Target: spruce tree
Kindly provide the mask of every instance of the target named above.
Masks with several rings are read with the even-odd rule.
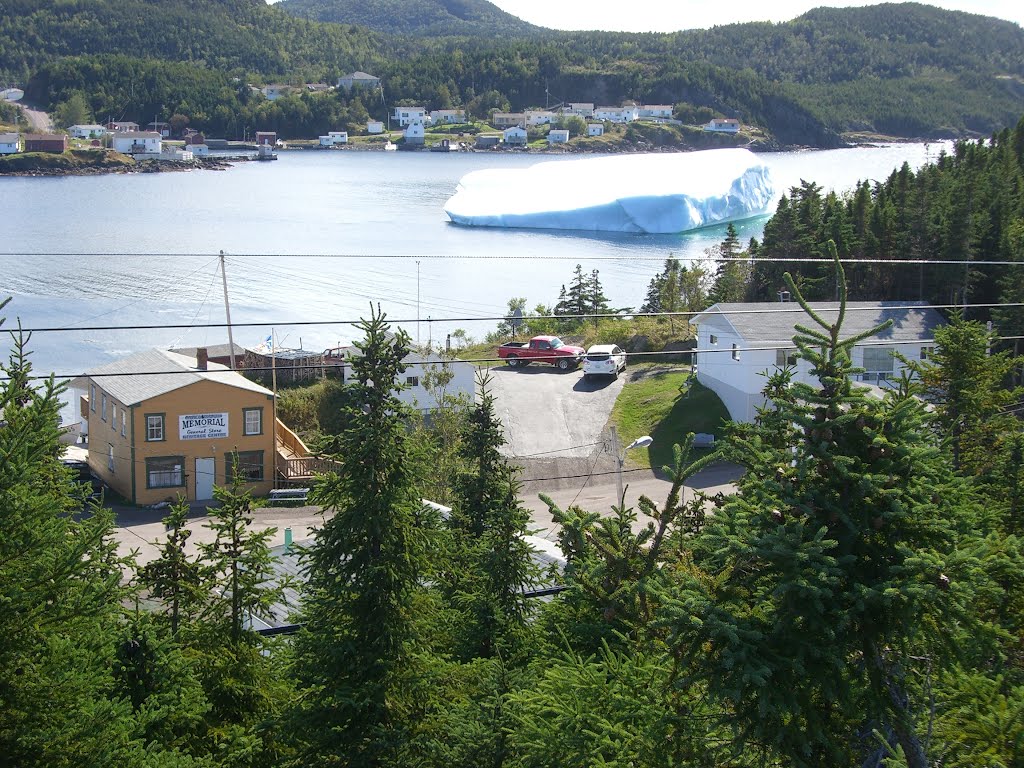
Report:
[[[770,407],[779,411],[769,429],[754,428],[737,440],[733,455],[747,470],[738,488],[694,542],[694,560],[706,577],[694,575],[665,611],[675,650],[727,712],[739,745],[751,739],[770,746],[790,765],[858,765],[878,749],[879,738],[902,749],[907,766],[925,768],[924,738],[915,716],[912,679],[922,658],[942,659],[948,634],[937,628],[969,619],[975,571],[955,552],[968,541],[977,518],[970,493],[927,433],[923,404],[903,390],[879,402],[851,383],[850,349],[885,326],[846,339],[841,335],[847,294],[842,269],[837,259],[841,306],[835,323],[816,315],[790,277],[786,282],[812,322],[797,326],[794,341],[820,385],[796,383]],[[790,440],[779,440],[779,429],[790,430]]]
[[[81,514],[81,494],[59,460],[62,452],[58,434],[61,388],[51,378],[39,384],[33,381],[26,336],[13,333],[14,347],[6,364],[0,364],[0,582],[3,598],[0,610],[0,763],[21,766],[96,766],[117,764],[131,740],[129,710],[123,701],[109,696],[112,681],[109,670],[121,612],[121,562],[115,554],[112,513],[96,505]]]
[[[505,441],[501,423],[496,414],[488,376],[481,378],[479,400],[471,411],[462,442],[462,456],[466,469],[456,481],[456,499],[450,524],[462,545],[462,556],[452,575],[452,589],[456,593],[455,602],[465,607],[469,615],[464,641],[470,655],[484,657],[519,650],[527,625],[529,607],[524,592],[535,584],[539,575],[530,547],[525,538],[529,531],[531,516],[518,502],[517,470],[498,452]]]
[[[305,559],[309,578],[301,609],[307,628],[296,638],[294,672],[302,695],[293,722],[302,741],[304,764],[360,766],[384,765],[402,742],[405,730],[411,726],[406,681],[417,640],[412,604],[426,566],[422,534],[417,525],[422,506],[407,455],[409,438],[404,420],[405,408],[396,395],[410,342],[405,332],[390,333],[384,314],[376,310],[356,327],[365,335],[351,364],[353,396],[344,431],[333,441],[331,457],[340,465],[315,488],[313,500],[323,506],[326,519]]]

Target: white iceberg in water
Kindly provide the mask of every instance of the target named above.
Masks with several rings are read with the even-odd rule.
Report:
[[[747,149],[723,149],[685,153],[628,155],[545,162],[523,169],[487,169],[465,174],[443,209],[452,221],[459,225],[556,229],[640,233],[676,233],[765,213],[775,194],[768,166]]]

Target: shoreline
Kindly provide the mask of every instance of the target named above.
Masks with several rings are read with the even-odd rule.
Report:
[[[468,147],[439,152],[426,145],[402,152],[448,154],[472,153],[477,154],[528,154],[540,157],[567,155],[681,153],[724,148],[745,148],[759,154],[837,149],[882,147],[890,144],[940,142],[950,139],[930,139],[861,134],[845,137],[839,145],[832,147],[819,147],[807,145],[785,145],[756,138],[745,143],[735,142],[723,143],[716,146],[697,146],[678,144],[657,145],[649,142],[612,143],[542,146],[516,146],[498,145],[486,148]],[[224,157],[214,156],[198,158],[188,162],[150,159],[136,161],[127,156],[106,153],[93,158],[75,157],[86,151],[72,150],[62,155],[38,154],[39,164],[7,169],[4,160],[0,158],[0,177],[30,178],[148,173],[169,173],[205,170],[224,171],[241,162],[255,162],[257,158],[248,156],[248,147],[238,146],[237,151],[241,154]],[[370,152],[386,152],[384,143],[359,142],[343,146],[325,147],[314,144],[300,144],[277,149],[277,153],[317,151]]]

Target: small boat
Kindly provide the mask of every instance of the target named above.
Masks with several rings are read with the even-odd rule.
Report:
[[[383,148],[386,151],[397,151],[397,146],[389,140],[385,144]]]

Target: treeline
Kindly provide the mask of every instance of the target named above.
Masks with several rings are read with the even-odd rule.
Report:
[[[611,510],[551,507],[565,568],[541,571],[524,539],[531,517],[518,503],[516,473],[498,453],[504,436],[486,385],[476,406],[440,413],[431,426],[411,422],[394,391],[409,342],[376,314],[359,327],[364,336],[336,428],[318,447],[335,465],[313,490],[326,521],[302,552],[298,581],[276,570],[268,536],[249,529],[255,501],[237,486],[216,491],[220,506],[210,512],[211,541],[192,553],[186,504],[171,507],[157,557],[141,568],[116,552],[111,514],[96,507],[81,515],[82,494],[59,464],[57,417],[61,392],[52,382],[34,383],[24,340],[18,337],[0,387],[0,571],[7,610],[0,612],[0,754],[18,766],[421,766],[425,768],[619,765],[641,767],[932,765],[1016,765],[1024,735],[1024,559],[1020,427],[1011,410],[1021,394],[1001,387],[1010,359],[989,352],[989,336],[981,324],[957,323],[942,331],[936,357],[919,369],[921,385],[877,400],[851,388],[842,330],[824,327],[795,341],[825,385],[794,384],[783,370],[767,381],[772,404],[754,425],[737,426],[717,454],[695,459],[682,435],[667,497]],[[694,474],[721,457],[746,468],[734,496],[682,493]],[[298,596],[287,617],[303,625],[292,637],[264,638],[250,629],[254,617],[269,617],[289,594]],[[578,272],[564,299],[601,303],[596,278]],[[419,501],[427,494],[452,506],[446,520]],[[550,584],[563,590],[540,601],[525,593]]]
[[[412,101],[429,107],[505,105],[515,109],[562,101],[673,103],[687,110],[707,109],[763,128],[781,143],[835,147],[839,131],[874,131],[914,137],[994,132],[1016,120],[1024,79],[1024,32],[1012,23],[912,4],[815,12],[783,24],[748,24],[668,34],[538,31],[520,35],[506,34],[500,10],[484,4],[445,6],[454,18],[468,19],[490,32],[460,37],[399,37],[350,25],[310,21],[254,0],[223,0],[206,3],[87,0],[12,0],[0,21],[0,79],[28,84],[29,96],[52,108],[70,91],[58,63],[67,57],[96,56],[84,86],[86,98],[107,88],[105,58],[122,54],[151,69],[168,60],[196,69],[186,81],[229,76],[239,81],[334,82],[343,73],[360,68],[383,78],[387,102]],[[218,107],[237,109],[231,98],[215,103],[206,98],[188,117],[199,129],[218,131],[204,123]],[[129,119],[150,119],[139,94],[121,106]],[[376,18],[406,14],[407,6],[359,5]]]
[[[282,0],[281,9],[295,16],[323,22],[354,24],[385,33],[433,37],[452,36],[522,36],[539,33],[543,30],[516,17],[483,0],[374,0],[368,3],[361,0]]]
[[[915,172],[906,163],[883,181],[861,181],[850,194],[825,193],[816,183],[804,181],[782,198],[773,217],[766,223],[762,242],[752,242],[749,254],[779,262],[755,262],[745,293],[748,301],[774,300],[788,269],[811,300],[835,300],[838,288],[829,264],[800,264],[801,259],[822,259],[831,240],[842,258],[881,260],[881,264],[847,265],[850,295],[859,300],[919,300],[940,305],[983,305],[966,309],[967,317],[996,321],[1004,336],[1024,333],[1024,311],[1019,307],[998,307],[994,305],[1024,302],[1024,118],[1014,128],[1002,131],[986,141],[957,143],[950,154],[942,152]],[[965,261],[969,264],[942,265],[944,261]],[[1021,263],[1020,267],[985,262]],[[920,262],[885,264],[886,260]]]

